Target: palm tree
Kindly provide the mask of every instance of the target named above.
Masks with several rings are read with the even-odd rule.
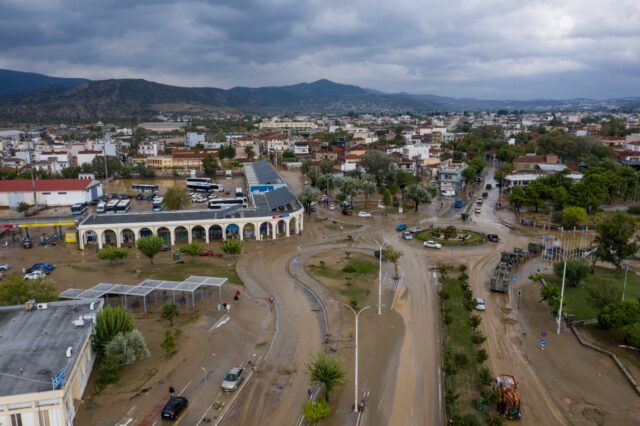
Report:
[[[244,150],[245,154],[250,161],[252,161],[255,156],[255,153],[253,149],[253,146],[249,145],[244,148]]]
[[[347,375],[346,370],[340,361],[335,357],[318,351],[311,363],[307,364],[307,371],[310,376],[310,383],[319,383],[324,384],[326,396],[328,402],[330,393],[336,385],[345,383],[346,375]]]

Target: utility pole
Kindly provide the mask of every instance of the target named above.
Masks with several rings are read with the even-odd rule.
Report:
[[[563,302],[566,276],[567,262],[566,254],[564,257],[564,261],[563,272],[561,290],[560,305],[558,313],[557,322],[557,334],[560,334],[561,329],[562,313]]]
[[[208,406],[208,401],[207,380],[207,371],[205,367],[200,367],[203,371],[204,377],[204,409],[203,420],[206,419],[207,410]]]
[[[356,313],[355,309],[351,306],[347,304],[342,304],[353,312],[355,319],[355,372],[354,379],[355,383],[354,400],[354,412],[358,412],[358,406],[359,408],[358,399],[358,351],[359,329],[359,315],[365,310],[372,307],[370,306],[366,306],[361,309]]]
[[[107,164],[106,147],[106,143],[103,139],[103,153],[104,163],[105,179],[105,183],[108,179],[108,171]]]
[[[37,205],[36,184],[34,174],[34,165],[35,149],[33,143],[33,139],[32,139],[29,145],[30,149],[29,155],[31,178],[32,187],[33,195],[33,204],[35,208]]]
[[[622,301],[624,301],[627,282],[627,277],[629,266],[627,265],[625,265],[625,272],[623,288],[622,297]]]
[[[379,274],[378,279],[379,283],[378,294],[378,315],[381,315],[381,296],[382,276],[382,269],[381,271],[382,265],[382,259],[383,253],[382,255],[383,246],[376,240],[373,241],[378,245],[379,249]]]

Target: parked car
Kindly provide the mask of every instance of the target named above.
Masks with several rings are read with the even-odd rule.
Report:
[[[492,189],[492,185],[490,184],[486,184],[485,187],[486,190],[490,190]]]
[[[423,242],[423,246],[428,248],[441,249],[442,247],[442,245],[441,244],[431,240],[430,240]]]
[[[482,195],[483,198],[488,198],[488,192],[483,192]]]
[[[496,234],[489,234],[488,233],[487,238],[490,242],[499,242],[499,236]]]
[[[180,412],[184,410],[188,405],[188,398],[181,396],[175,396],[171,397],[162,410],[161,415],[163,419],[175,420],[179,416]]]
[[[475,214],[481,214],[481,209],[480,207],[476,207],[475,210]]]
[[[7,271],[9,268],[10,267],[9,264],[5,263],[0,263],[0,271]]]
[[[41,270],[35,270],[33,271],[28,273],[24,275],[24,279],[27,280],[34,280],[41,279],[46,277],[46,274]]]
[[[334,210],[336,209],[336,205],[334,204],[330,204],[329,207],[330,210]]]
[[[34,270],[41,270],[47,274],[55,270],[55,266],[54,265],[42,262],[37,262],[32,265],[29,269]],[[27,272],[31,272],[28,269]]]
[[[359,217],[366,218],[370,218],[373,216],[369,213],[364,211],[360,211],[358,214]]]
[[[486,304],[484,299],[480,298],[476,298],[475,301],[475,309],[481,311],[485,311],[486,309]]]
[[[476,176],[475,181],[480,183],[481,181],[482,183],[482,177],[480,176]]]
[[[399,232],[405,231],[407,229],[407,225],[405,224],[398,224],[395,229]]]
[[[481,198],[477,198],[476,202],[478,205],[482,205],[483,203],[483,199]]]
[[[411,232],[405,232],[402,234],[402,238],[406,240],[412,240],[413,238],[413,236]]]
[[[22,245],[24,249],[29,249],[33,247],[33,244],[31,240],[30,239],[26,239],[22,241]]]
[[[169,245],[165,243],[164,245],[163,243],[162,251],[165,252],[170,250],[170,246]]]
[[[352,216],[352,211],[348,209],[343,209],[342,212],[343,215],[348,216]]]
[[[244,378],[243,372],[244,374],[245,369],[241,367],[233,367],[225,377],[222,383],[222,390],[228,392],[236,390]]]
[[[410,229],[410,232],[415,234],[416,233],[422,232],[423,230],[423,228],[416,226],[415,226]]]

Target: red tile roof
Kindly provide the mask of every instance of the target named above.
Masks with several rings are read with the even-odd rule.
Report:
[[[71,191],[84,190],[91,184],[92,180],[80,179],[41,179],[35,181],[36,191]],[[28,179],[17,179],[13,180],[4,180],[0,181],[0,192],[19,192],[32,191],[32,182]]]

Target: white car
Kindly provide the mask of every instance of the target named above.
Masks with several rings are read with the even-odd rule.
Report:
[[[430,240],[423,242],[423,246],[428,248],[441,249],[442,247],[442,245],[441,244],[431,240]]]
[[[9,268],[9,264],[5,263],[0,263],[0,271],[7,271]]]
[[[241,383],[244,378],[244,368],[240,367],[234,367],[230,369],[230,370],[224,378],[222,384],[222,390],[228,392],[233,391],[238,388],[239,384]]]
[[[402,234],[402,238],[406,240],[412,240],[413,238],[413,234],[412,236],[411,232],[405,232]]]
[[[476,298],[475,300],[476,306],[475,304],[475,309],[481,311],[485,311],[486,309],[486,304],[484,299],[480,298]]]
[[[330,204],[329,207],[330,210],[334,210],[336,209],[336,205],[334,204]]]
[[[373,216],[369,213],[364,211],[360,211],[358,214],[359,217],[366,218],[370,218]]]
[[[416,234],[414,233],[419,233],[423,231],[423,228],[416,226],[413,227],[409,229],[410,232]]]
[[[44,271],[38,269],[24,275],[24,279],[27,280],[33,280],[42,279],[46,277],[46,275]]]

